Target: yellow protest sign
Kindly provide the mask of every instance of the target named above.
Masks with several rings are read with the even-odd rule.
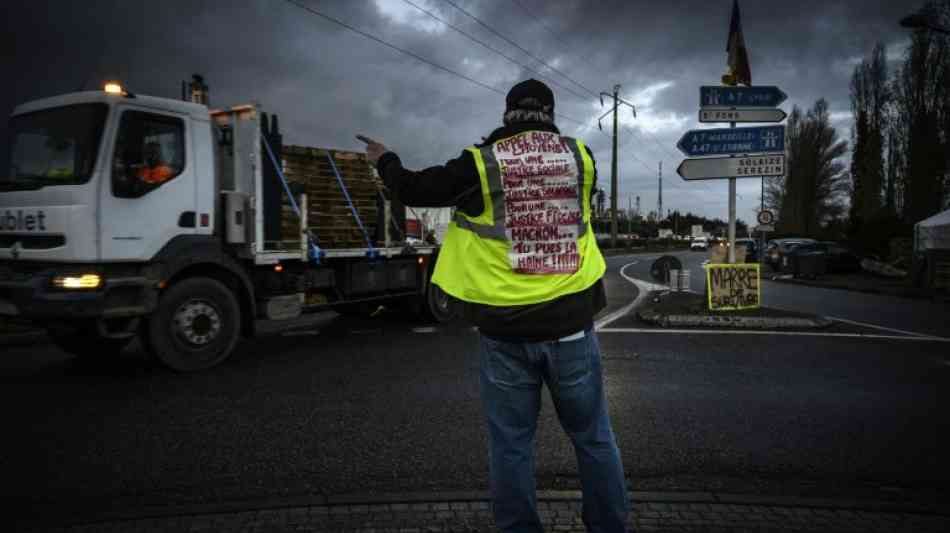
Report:
[[[761,307],[761,280],[758,262],[750,264],[706,264],[708,296],[708,305],[710,310],[719,311],[748,309]]]

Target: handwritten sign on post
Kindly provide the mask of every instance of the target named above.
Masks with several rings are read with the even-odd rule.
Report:
[[[760,272],[758,263],[750,264],[706,264],[709,309],[713,311],[721,311],[759,308],[761,300]]]

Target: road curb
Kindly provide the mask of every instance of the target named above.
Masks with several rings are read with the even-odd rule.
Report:
[[[729,328],[738,327],[752,329],[818,329],[830,326],[832,321],[821,316],[807,317],[762,317],[697,315],[685,314],[665,314],[648,307],[637,311],[637,317],[645,322],[662,327],[710,327]]]
[[[276,499],[248,500],[223,503],[152,506],[135,509],[124,508],[120,510],[88,511],[89,506],[83,505],[83,512],[73,510],[67,518],[58,520],[50,517],[52,513],[37,517],[14,518],[22,525],[31,527],[46,526],[56,527],[167,518],[256,513],[305,508],[353,508],[357,506],[389,506],[394,509],[410,512],[410,506],[421,504],[489,503],[491,499],[489,490],[474,491],[411,492],[393,493],[356,493],[324,496],[318,495]],[[639,504],[695,504],[818,509],[880,513],[904,513],[945,517],[950,517],[950,504],[797,497],[781,497],[757,495],[703,492],[676,492],[628,491],[627,495],[634,508]],[[582,492],[573,490],[538,490],[537,495],[538,502],[582,502]]]

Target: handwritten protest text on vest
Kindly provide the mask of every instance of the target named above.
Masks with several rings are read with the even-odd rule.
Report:
[[[577,245],[578,228],[584,218],[578,185],[579,170],[573,153],[565,140],[555,133],[541,132],[527,132],[496,143],[493,148],[499,170],[504,197],[506,238],[511,242],[510,261],[514,272],[529,274],[572,274],[580,268],[580,257]]]

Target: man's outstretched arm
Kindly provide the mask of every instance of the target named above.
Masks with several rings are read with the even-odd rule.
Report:
[[[370,161],[374,163],[386,187],[394,193],[404,204],[414,207],[448,207],[455,206],[465,197],[479,190],[480,183],[472,157],[467,151],[443,165],[433,166],[420,171],[414,171],[404,168],[398,156],[381,144],[362,135],[356,137],[367,144],[367,155]]]

